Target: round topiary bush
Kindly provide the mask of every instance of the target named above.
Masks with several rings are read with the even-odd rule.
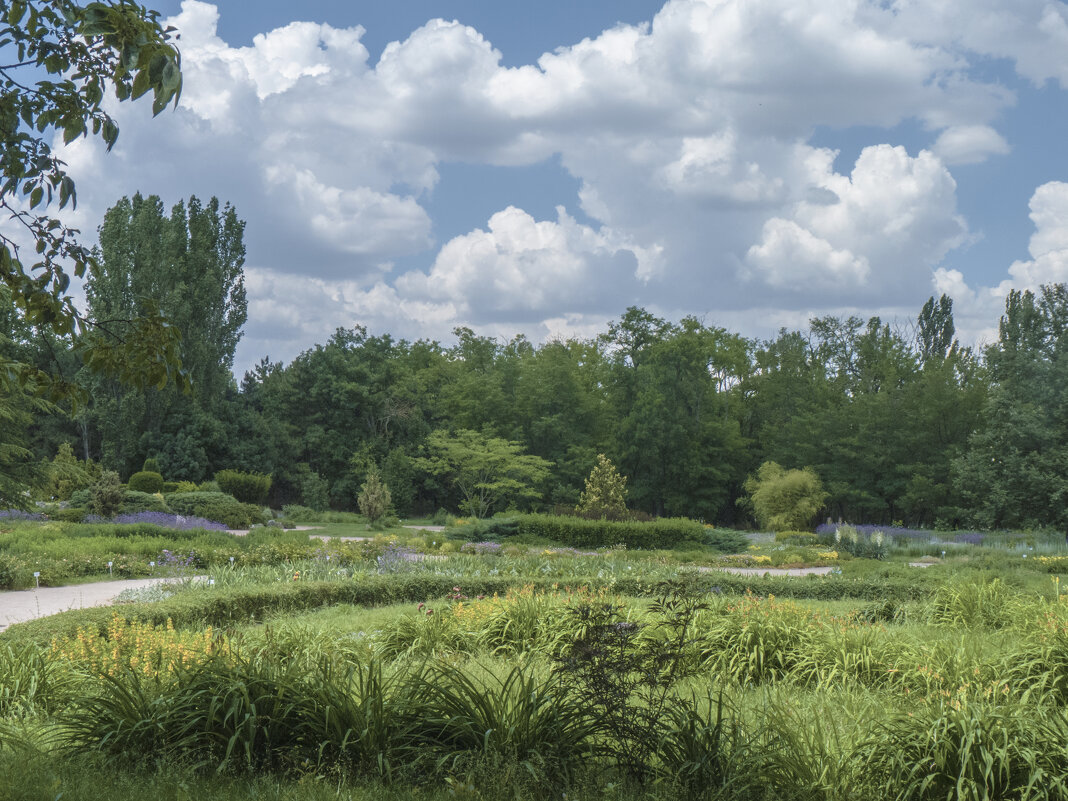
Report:
[[[128,483],[128,488],[133,491],[142,492],[153,494],[162,492],[164,484],[163,477],[159,472],[141,471],[130,476]]]

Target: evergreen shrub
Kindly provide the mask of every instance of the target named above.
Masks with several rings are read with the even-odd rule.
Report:
[[[158,472],[142,471],[131,475],[127,483],[128,489],[134,491],[152,494],[163,492],[164,484],[162,475]]]
[[[121,509],[116,511],[126,514],[134,514],[140,512],[161,512],[165,513],[171,511],[162,495],[127,489],[124,494]],[[114,515],[105,515],[109,517]]]
[[[88,507],[91,501],[91,489],[75,490],[71,495],[69,501],[69,507],[89,508]]]

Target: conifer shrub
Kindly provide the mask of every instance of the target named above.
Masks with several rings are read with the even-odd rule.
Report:
[[[576,511],[580,516],[594,519],[623,520],[628,516],[625,503],[626,495],[626,477],[620,475],[612,462],[603,454],[599,454],[595,465],[585,483],[585,488],[580,497],[580,501]]]
[[[111,471],[104,471],[91,489],[89,505],[91,511],[101,517],[110,518],[121,510],[125,497],[125,492],[117,472]]]

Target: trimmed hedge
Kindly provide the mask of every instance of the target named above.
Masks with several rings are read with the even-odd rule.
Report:
[[[127,483],[129,490],[153,494],[162,492],[164,485],[163,477],[159,472],[141,471],[131,475]]]
[[[629,549],[670,549],[681,543],[703,543],[722,551],[744,550],[747,544],[744,535],[732,531],[707,528],[702,523],[685,518],[660,518],[649,522],[593,520],[567,516],[535,514],[514,517],[516,534],[540,537],[569,547],[598,548],[623,544]]]
[[[272,480],[271,476],[257,473],[249,473],[228,469],[217,472],[214,477],[221,490],[233,496],[241,502],[261,505],[266,503]]]

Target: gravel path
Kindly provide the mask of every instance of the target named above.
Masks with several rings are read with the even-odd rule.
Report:
[[[59,613],[67,610],[110,605],[123,590],[151,586],[171,579],[149,578],[99,582],[59,587],[46,587],[35,589],[0,593],[0,632],[13,624]]]

